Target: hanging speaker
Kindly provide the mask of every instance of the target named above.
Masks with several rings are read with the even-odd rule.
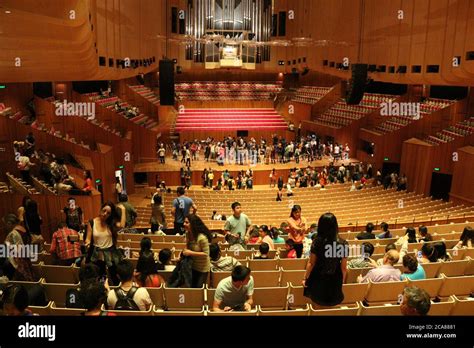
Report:
[[[167,60],[159,60],[159,77],[160,105],[174,105],[175,95],[174,70],[174,64],[172,60],[165,59]]]
[[[367,76],[368,64],[352,64],[351,68],[352,72],[352,77],[349,84],[346,96],[346,103],[350,105],[356,105],[360,103],[364,95],[365,90],[367,83]]]

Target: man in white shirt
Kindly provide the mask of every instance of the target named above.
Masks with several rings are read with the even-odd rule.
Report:
[[[134,267],[130,260],[124,259],[117,266],[117,273],[121,283],[120,288],[111,290],[109,291],[107,299],[108,308],[112,310],[114,309],[148,311],[152,305],[152,301],[146,288],[139,288],[133,282],[133,277]],[[129,293],[133,295],[130,299],[126,298]],[[125,300],[119,300],[120,297],[128,299]]]

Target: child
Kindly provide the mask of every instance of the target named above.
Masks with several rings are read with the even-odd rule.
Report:
[[[169,271],[173,271],[176,266],[171,264],[171,260],[173,255],[173,251],[167,248],[160,250],[158,258],[159,258],[159,262],[158,267],[159,270]]]
[[[259,253],[253,258],[256,259],[268,259],[268,253],[270,248],[268,244],[266,243],[262,243],[259,247]]]
[[[287,256],[287,258],[290,258],[295,259],[297,255],[296,256],[296,251],[294,248],[294,241],[290,239],[288,239],[286,240],[286,244],[285,246],[288,251]]]
[[[248,242],[250,244],[258,244],[260,242],[260,238],[259,233],[258,231],[252,231],[250,235],[250,238]]]

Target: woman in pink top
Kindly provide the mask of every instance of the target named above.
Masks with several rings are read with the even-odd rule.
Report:
[[[273,240],[271,236],[271,233],[267,225],[261,225],[259,229],[259,234],[261,239],[261,243],[267,243],[269,246],[269,250],[274,250],[274,244]]]
[[[288,238],[294,241],[294,248],[296,252],[298,258],[301,258],[303,251],[303,243],[305,235],[307,231],[306,223],[306,219],[301,216],[301,207],[298,205],[294,205],[291,211],[289,219],[287,221],[288,225],[287,230],[288,234]]]

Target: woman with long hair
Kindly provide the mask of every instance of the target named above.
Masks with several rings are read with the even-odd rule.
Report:
[[[156,288],[160,287],[160,285],[165,283],[164,279],[158,274],[158,266],[154,258],[153,252],[149,251],[142,253],[139,258],[137,263],[136,270],[135,278],[140,287],[152,287]]]
[[[188,242],[187,247],[183,252],[183,256],[189,256],[193,259],[192,270],[192,288],[201,288],[206,283],[210,267],[209,245],[212,240],[212,235],[208,228],[198,216],[194,214],[190,214],[186,216],[184,223],[184,228],[186,232]]]
[[[460,237],[459,241],[454,248],[455,249],[469,249],[473,248],[474,242],[474,230],[472,227],[468,226],[466,227],[465,227]]]
[[[24,225],[27,229],[31,236],[32,240],[32,244],[37,244],[39,247],[40,252],[43,249],[44,239],[42,236],[41,231],[41,226],[43,221],[38,212],[38,205],[36,201],[31,199],[26,202],[24,218]]]
[[[259,228],[259,235],[261,239],[261,244],[266,243],[269,245],[269,249],[271,250],[275,250],[274,245],[274,243],[272,237],[272,233],[268,226],[266,225],[261,225]]]
[[[338,233],[338,225],[336,217],[331,213],[326,213],[321,216],[317,225],[317,236],[313,242],[311,249],[311,254],[302,283],[305,288],[304,292],[305,296],[311,298],[313,302],[320,306],[324,307],[337,305],[343,301],[344,297],[342,290],[342,285],[345,279],[347,266],[347,258],[349,254],[349,250],[347,242],[339,238]]]
[[[123,256],[117,248],[117,231],[125,226],[125,209],[122,205],[121,219],[119,216],[116,206],[111,202],[105,202],[102,206],[98,217],[90,220],[87,229],[85,246],[89,248],[87,260],[95,264],[99,267],[102,276],[108,274],[113,284],[118,284],[119,281],[116,275],[116,265],[122,260]]]
[[[294,241],[294,248],[297,254],[297,258],[301,258],[303,251],[303,243],[305,235],[308,229],[306,223],[306,219],[301,216],[301,206],[297,205],[294,205],[291,210],[290,216],[287,221],[288,225],[287,230],[288,234],[288,238]]]

